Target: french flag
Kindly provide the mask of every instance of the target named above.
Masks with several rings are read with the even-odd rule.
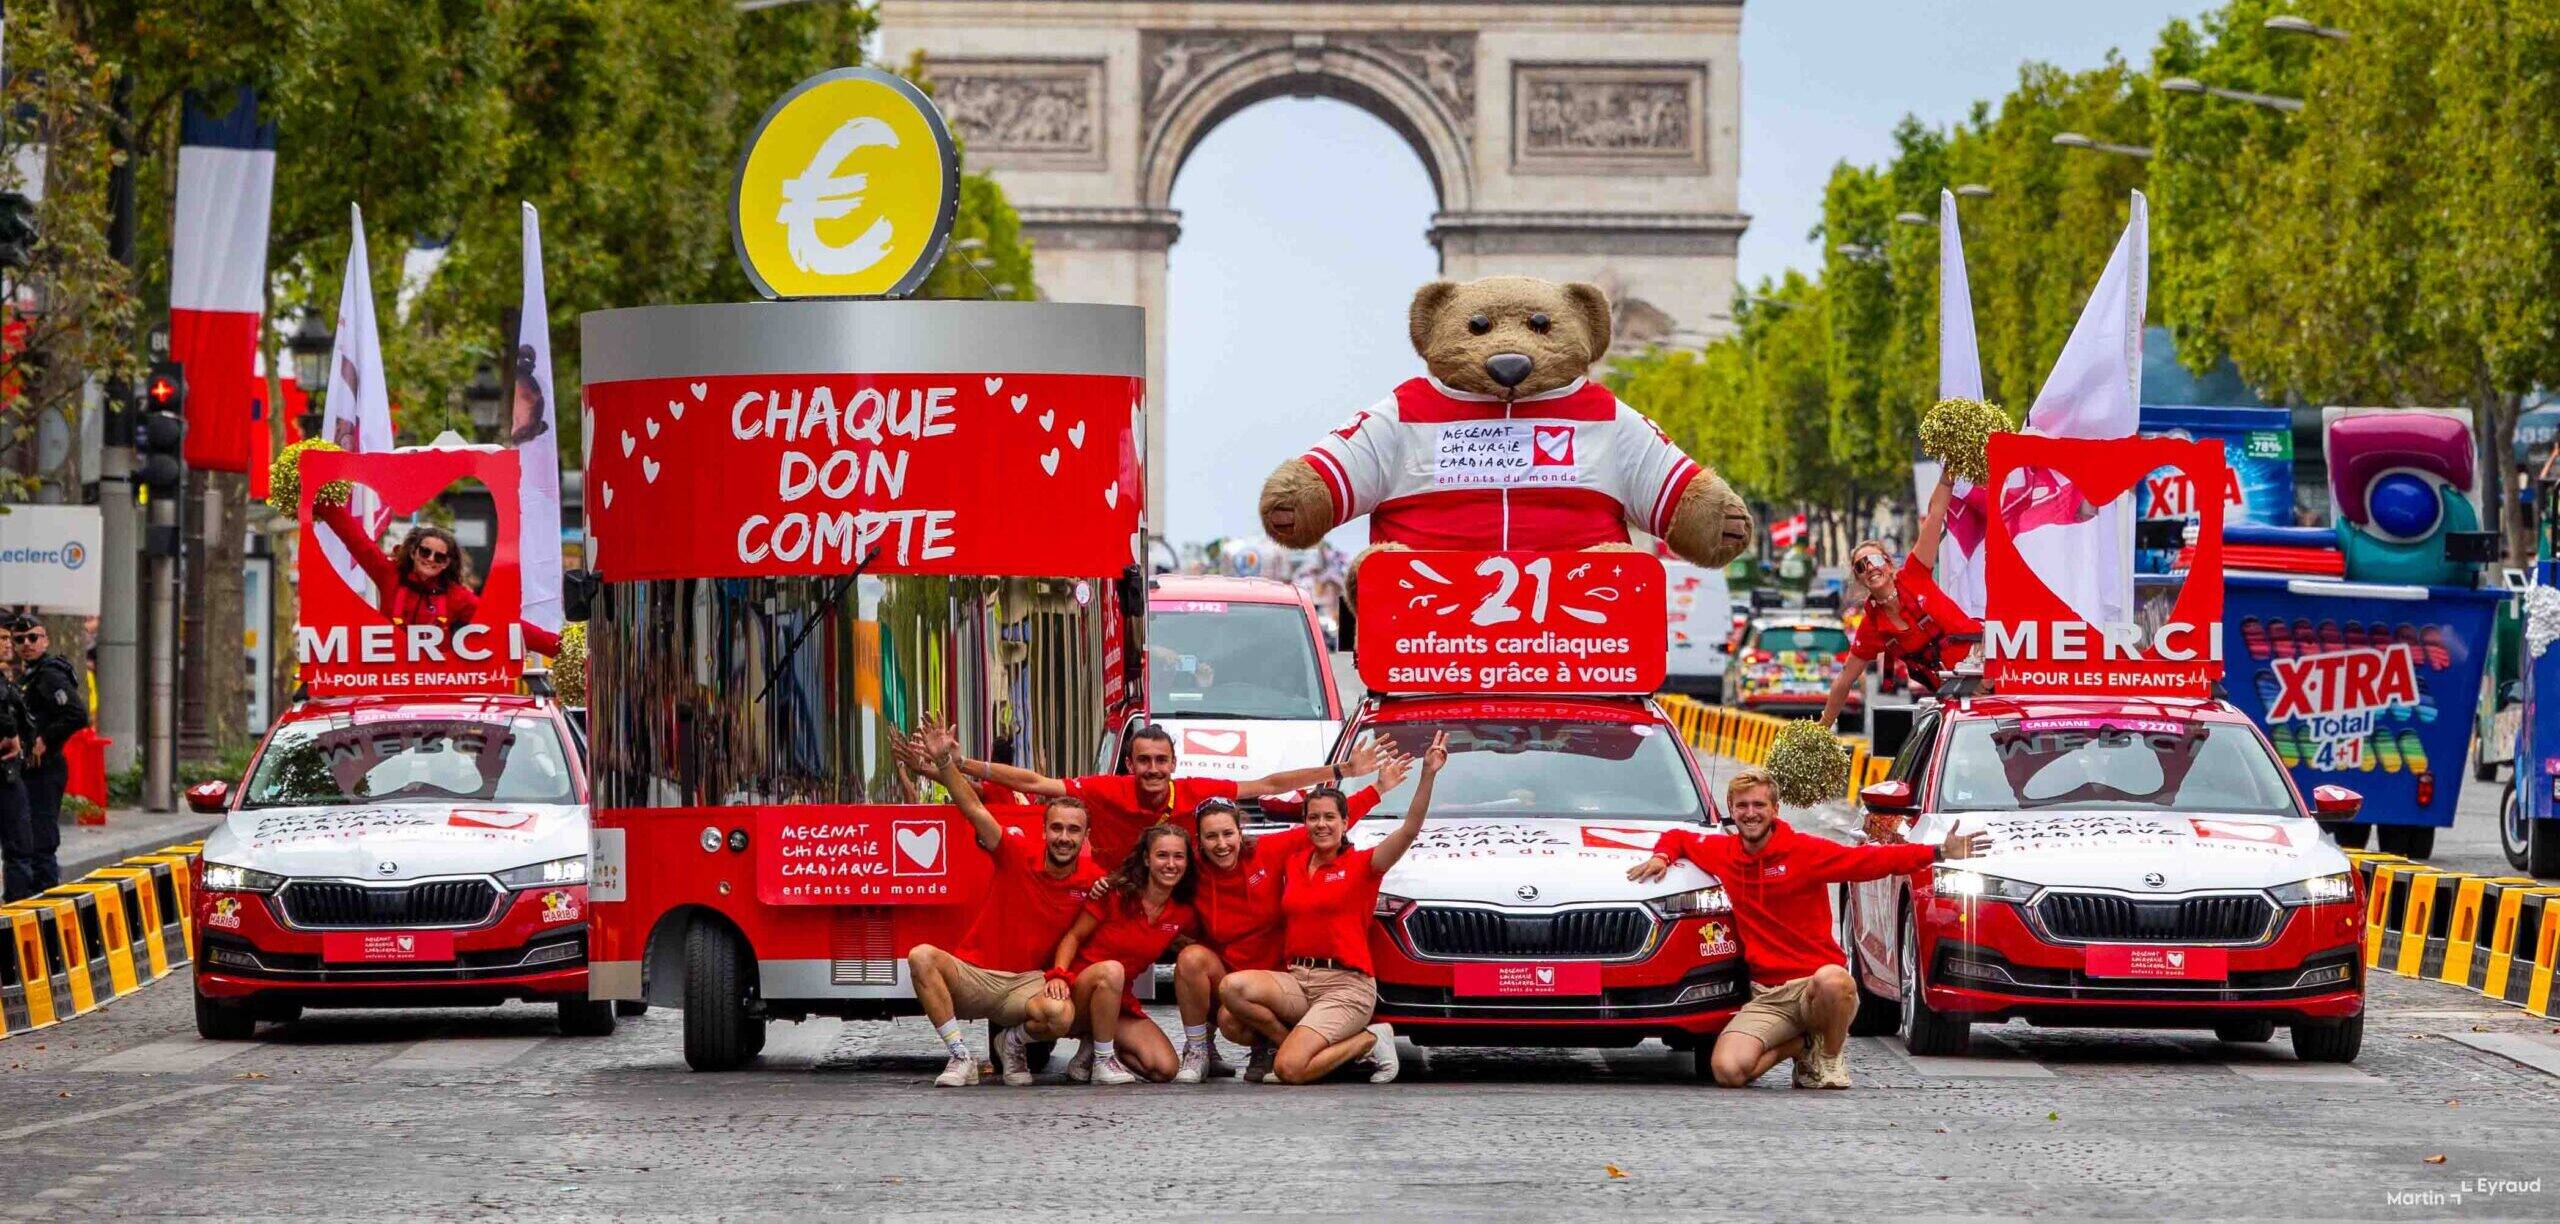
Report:
[[[264,423],[253,418],[253,400],[260,399],[255,361],[259,328],[264,312],[264,283],[276,154],[274,125],[257,122],[255,93],[243,86],[230,96],[227,114],[212,110],[221,100],[188,94],[182,119],[172,249],[170,347],[173,360],[183,363],[188,389],[183,459],[197,469],[244,472],[252,465],[253,431]]]

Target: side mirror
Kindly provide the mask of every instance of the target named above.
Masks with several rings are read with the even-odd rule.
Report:
[[[1870,785],[1860,791],[1861,802],[1870,812],[1903,814],[1916,811],[1918,806],[1910,782],[1902,780],[1887,780]]]
[[[2357,791],[2334,784],[2322,784],[2313,789],[2311,798],[2315,816],[2323,820],[2344,820],[2352,818],[2360,813],[2363,798]]]
[[[229,783],[221,780],[208,780],[188,788],[185,793],[186,804],[193,811],[206,814],[221,814],[227,810],[230,793]]]

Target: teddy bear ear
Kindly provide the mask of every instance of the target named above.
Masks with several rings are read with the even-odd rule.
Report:
[[[1591,338],[1591,350],[1587,358],[1595,363],[1605,358],[1612,340],[1611,306],[1604,291],[1595,285],[1587,283],[1572,283],[1564,286],[1563,291],[1568,301],[1582,317],[1586,334]]]
[[[1409,338],[1417,354],[1428,359],[1430,355],[1429,341],[1438,313],[1459,287],[1457,283],[1449,280],[1434,280],[1419,288],[1412,301],[1409,313]]]

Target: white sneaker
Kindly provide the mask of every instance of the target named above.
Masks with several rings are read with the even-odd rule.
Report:
[[[1186,1049],[1182,1054],[1179,1067],[1172,1081],[1179,1084],[1196,1084],[1201,1082],[1209,1072],[1209,1053],[1202,1047],[1194,1046]]]
[[[1091,1081],[1097,1085],[1124,1085],[1138,1082],[1138,1077],[1122,1066],[1115,1053],[1114,1055],[1097,1059],[1091,1065]]]
[[[1075,1083],[1086,1083],[1091,1081],[1094,1075],[1095,1057],[1094,1047],[1089,1040],[1081,1043],[1077,1052],[1070,1060],[1066,1074],[1069,1081]]]
[[[1027,1060],[1027,1035],[1017,1026],[1002,1033],[997,1043],[997,1052],[1002,1071],[1002,1082],[1008,1086],[1029,1086],[1035,1081]]]
[[[1852,1087],[1846,1061],[1845,1042],[1841,1052],[1827,1057],[1818,1056],[1814,1086],[1823,1089],[1847,1089]]]
[[[1370,1082],[1374,1084],[1391,1083],[1398,1077],[1401,1067],[1394,1030],[1387,1023],[1376,1023],[1367,1028],[1376,1038],[1371,1051],[1362,1058],[1363,1063],[1371,1067]]]
[[[974,1055],[952,1056],[943,1072],[933,1081],[937,1087],[952,1087],[971,1086],[977,1084],[980,1078],[980,1064]]]

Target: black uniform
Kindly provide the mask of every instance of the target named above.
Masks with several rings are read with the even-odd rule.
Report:
[[[22,780],[22,769],[37,742],[36,728],[23,706],[19,686],[0,677],[0,751],[5,751],[10,740],[17,744],[17,753],[0,761],[0,901],[16,901],[37,892],[33,884],[33,837],[30,823],[28,795]]]
[[[27,665],[21,683],[23,703],[43,744],[42,756],[26,768],[24,778],[31,831],[30,880],[37,892],[59,884],[60,810],[68,779],[63,749],[71,737],[88,725],[87,704],[76,672],[69,660],[48,654]]]

